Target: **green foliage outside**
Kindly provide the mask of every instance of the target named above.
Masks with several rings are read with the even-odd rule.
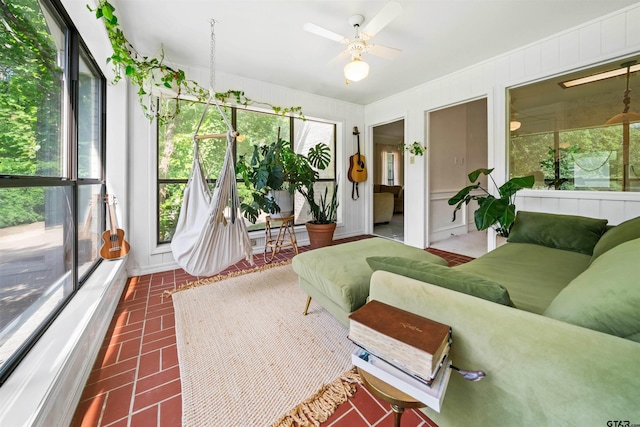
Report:
[[[171,240],[178,219],[185,186],[190,175],[193,159],[193,135],[206,104],[182,100],[179,115],[159,126],[158,149],[159,207],[159,242]],[[278,132],[284,138],[290,138],[290,118],[240,109],[236,109],[237,118],[236,127],[245,139],[236,143],[236,157],[253,152],[253,147],[262,145],[277,138]],[[210,187],[212,191],[221,168],[227,146],[227,139],[210,139],[199,142],[200,157],[205,169],[205,173],[210,180]],[[227,127],[214,105],[210,106],[201,127],[200,134],[217,133],[226,133]],[[241,203],[251,198],[251,190],[239,183],[238,187]],[[160,108],[171,108],[171,103],[176,101],[163,99]],[[225,114],[231,121],[232,113],[231,108],[225,107]],[[181,182],[163,182],[163,180],[175,180]]]
[[[536,179],[536,188],[556,188],[564,190],[602,190],[602,187],[576,186],[575,176],[576,172],[576,165],[583,165],[582,156],[594,155],[604,153],[610,154],[606,161],[609,172],[609,191],[622,191],[623,161],[623,148],[622,125],[616,125],[564,131],[558,133],[558,147],[555,148],[554,137],[553,133],[514,136],[510,137],[510,177],[531,174],[538,174],[543,176],[544,181]],[[635,123],[630,126],[629,156],[630,174],[631,179],[640,179],[640,130],[640,124]],[[556,160],[556,148],[559,154]],[[556,177],[556,169],[560,171]],[[639,173],[634,176],[634,171]]]
[[[0,34],[0,174],[23,176],[61,176],[60,152],[60,99],[62,72],[56,65],[57,48],[39,4],[36,0],[16,0],[11,2],[0,0],[0,16],[3,25]],[[44,200],[42,188],[14,189],[4,188],[0,193],[0,228],[44,220]]]

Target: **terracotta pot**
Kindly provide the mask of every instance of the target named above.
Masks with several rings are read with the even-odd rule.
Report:
[[[307,221],[306,226],[310,241],[310,245],[311,249],[314,249],[332,245],[334,232],[336,227],[336,223],[326,224],[314,224]]]

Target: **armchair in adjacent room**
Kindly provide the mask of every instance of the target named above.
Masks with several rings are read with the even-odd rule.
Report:
[[[374,184],[374,194],[379,193],[390,193],[393,195],[393,199],[394,203],[393,213],[404,213],[403,187],[399,185],[395,185],[391,186],[388,185]]]

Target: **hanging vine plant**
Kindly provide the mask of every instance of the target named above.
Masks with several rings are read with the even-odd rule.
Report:
[[[132,84],[138,88],[138,98],[146,117],[152,120],[156,118],[161,125],[172,119],[180,112],[180,99],[184,97],[204,102],[209,98],[209,91],[200,86],[197,82],[187,79],[183,70],[174,68],[164,64],[164,51],[162,50],[159,58],[140,55],[126,38],[119,25],[114,6],[105,0],[101,0],[95,9],[87,5],[90,11],[95,13],[96,18],[103,21],[114,53],[106,61],[112,64],[115,76],[114,84],[124,77],[128,78]],[[215,98],[224,103],[232,102],[238,105],[246,106],[258,104],[270,107],[276,114],[285,115],[296,115],[303,119],[302,108],[298,106],[290,107],[281,107],[262,102],[255,101],[247,97],[243,91],[235,90],[229,90],[225,92],[215,93]],[[170,110],[159,111],[154,97],[159,95],[177,98]]]

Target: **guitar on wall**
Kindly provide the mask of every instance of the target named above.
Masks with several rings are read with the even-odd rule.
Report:
[[[124,240],[124,236],[125,232],[117,227],[117,223],[114,206],[115,202],[115,197],[107,194],[105,197],[105,201],[108,206],[108,213],[110,225],[110,229],[101,234],[104,244],[100,250],[101,257],[106,260],[113,260],[121,258],[128,254],[130,249],[129,243]]]
[[[357,153],[351,156],[350,157],[350,164],[348,172],[348,179],[353,183],[352,192],[352,199],[355,200],[359,199],[358,183],[366,181],[367,177],[367,172],[365,164],[365,157],[360,152],[359,132],[357,127],[354,127],[353,133],[357,138]]]

